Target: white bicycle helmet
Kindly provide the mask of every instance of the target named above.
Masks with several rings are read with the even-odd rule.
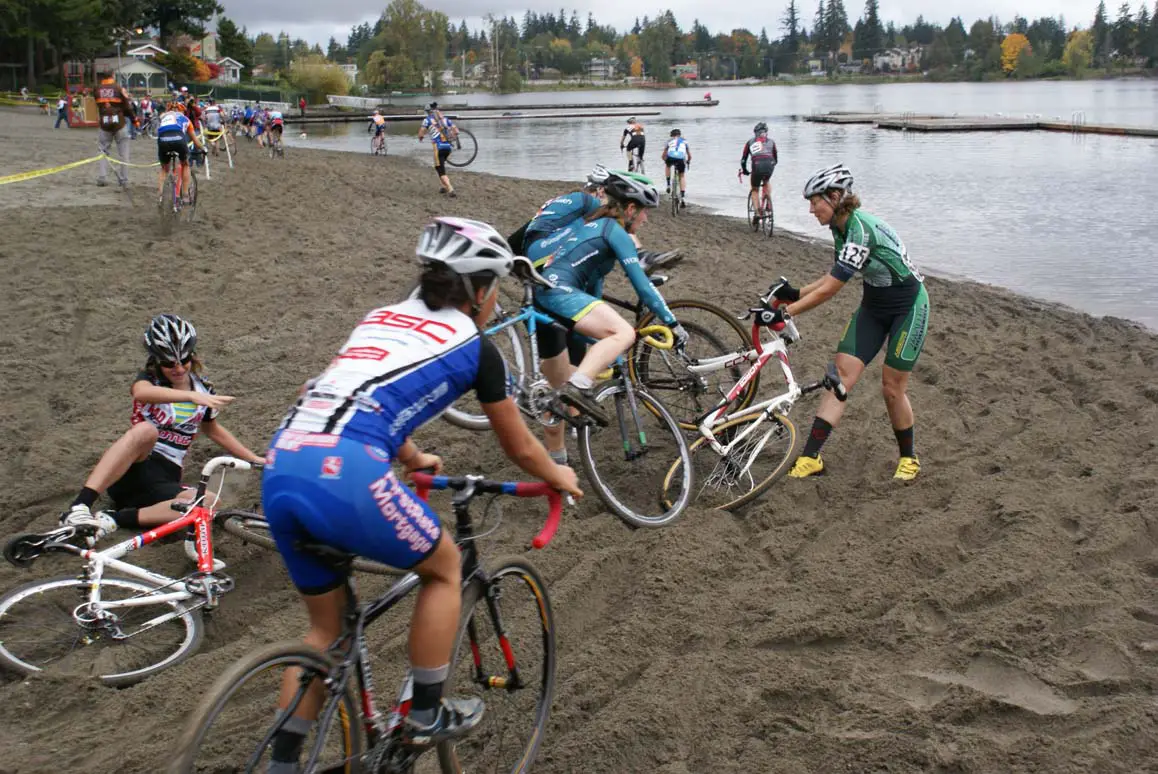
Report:
[[[823,194],[829,190],[837,189],[847,193],[852,189],[854,180],[851,172],[842,164],[837,164],[817,171],[806,183],[803,190],[804,199],[809,199],[816,194]]]
[[[611,173],[601,164],[596,164],[587,177],[587,181],[590,185],[603,187]]]
[[[609,198],[626,204],[635,203],[643,207],[652,208],[658,207],[659,201],[658,191],[648,178],[629,172],[616,171],[609,174],[604,185],[604,189]]]
[[[144,335],[144,345],[150,355],[158,361],[172,363],[185,361],[194,353],[197,343],[197,332],[192,324],[173,314],[162,314],[153,318]]]
[[[422,263],[442,263],[459,275],[470,275],[482,272],[490,272],[501,278],[510,275],[515,255],[507,242],[493,227],[483,222],[455,217],[439,217],[425,227],[415,252]]]

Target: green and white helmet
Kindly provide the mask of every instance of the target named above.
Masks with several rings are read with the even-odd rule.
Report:
[[[626,171],[616,170],[609,174],[604,184],[604,190],[609,198],[624,204],[635,203],[643,207],[650,208],[659,207],[659,194],[657,189],[650,179],[642,175]]]

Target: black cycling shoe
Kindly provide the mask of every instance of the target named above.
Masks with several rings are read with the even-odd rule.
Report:
[[[470,733],[482,719],[485,709],[485,703],[479,698],[443,698],[434,722],[428,725],[417,724],[413,718],[408,716],[403,727],[403,740],[408,746],[425,748],[448,740],[460,738]]]
[[[557,392],[560,402],[577,410],[600,426],[605,427],[609,425],[609,419],[602,409],[595,400],[592,389],[583,389],[571,382],[566,382]]]

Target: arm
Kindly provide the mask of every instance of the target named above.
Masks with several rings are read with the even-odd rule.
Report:
[[[685,144],[685,146],[687,157],[687,163],[689,167],[692,160],[692,154],[690,150],[690,145]]]
[[[264,457],[257,455],[239,441],[224,427],[215,420],[206,419],[202,421],[201,426],[206,436],[220,446],[231,455],[255,463],[264,463]]]
[[[607,241],[640,299],[656,316],[663,324],[671,326],[677,324],[677,320],[656,288],[652,285],[650,280],[639,263],[636,247],[630,236],[621,228],[612,228],[608,225]]]
[[[773,140],[772,145],[772,159],[774,165],[778,164],[778,149],[776,144]]]
[[[813,282],[801,289],[801,296],[799,300],[788,305],[786,309],[789,315],[794,316],[816,307],[825,302],[842,289],[847,283],[829,274]]]
[[[143,378],[135,381],[131,388],[131,395],[135,401],[148,404],[159,404],[179,402],[190,402],[217,410],[234,401],[232,396],[201,392],[192,390],[188,391],[155,385]]]
[[[749,158],[750,154],[750,141],[747,141],[744,146],[740,163],[742,169],[746,168],[747,162]]]
[[[576,475],[570,468],[556,464],[550,457],[543,446],[528,429],[513,399],[507,398],[499,402],[481,404],[506,456],[528,474],[544,481],[559,490],[581,497],[583,492],[578,488]]]

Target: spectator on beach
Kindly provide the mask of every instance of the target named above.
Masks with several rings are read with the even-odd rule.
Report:
[[[115,83],[112,72],[107,70],[100,73],[100,81],[95,94],[99,118],[98,137],[98,147],[102,155],[97,185],[102,187],[107,185],[108,160],[107,154],[115,141],[118,156],[123,163],[129,163],[130,140],[128,126],[137,120],[131,97],[123,87]],[[115,172],[119,183],[124,187],[127,183],[127,169],[122,165],[117,165]]]
[[[57,105],[57,117],[54,129],[58,129],[62,121],[64,122],[67,128],[71,128],[70,125],[68,115],[68,100],[66,96],[62,95],[58,100]]]
[[[305,118],[306,112],[306,104],[307,106],[306,100],[303,95],[299,100],[299,107],[301,116]]]

